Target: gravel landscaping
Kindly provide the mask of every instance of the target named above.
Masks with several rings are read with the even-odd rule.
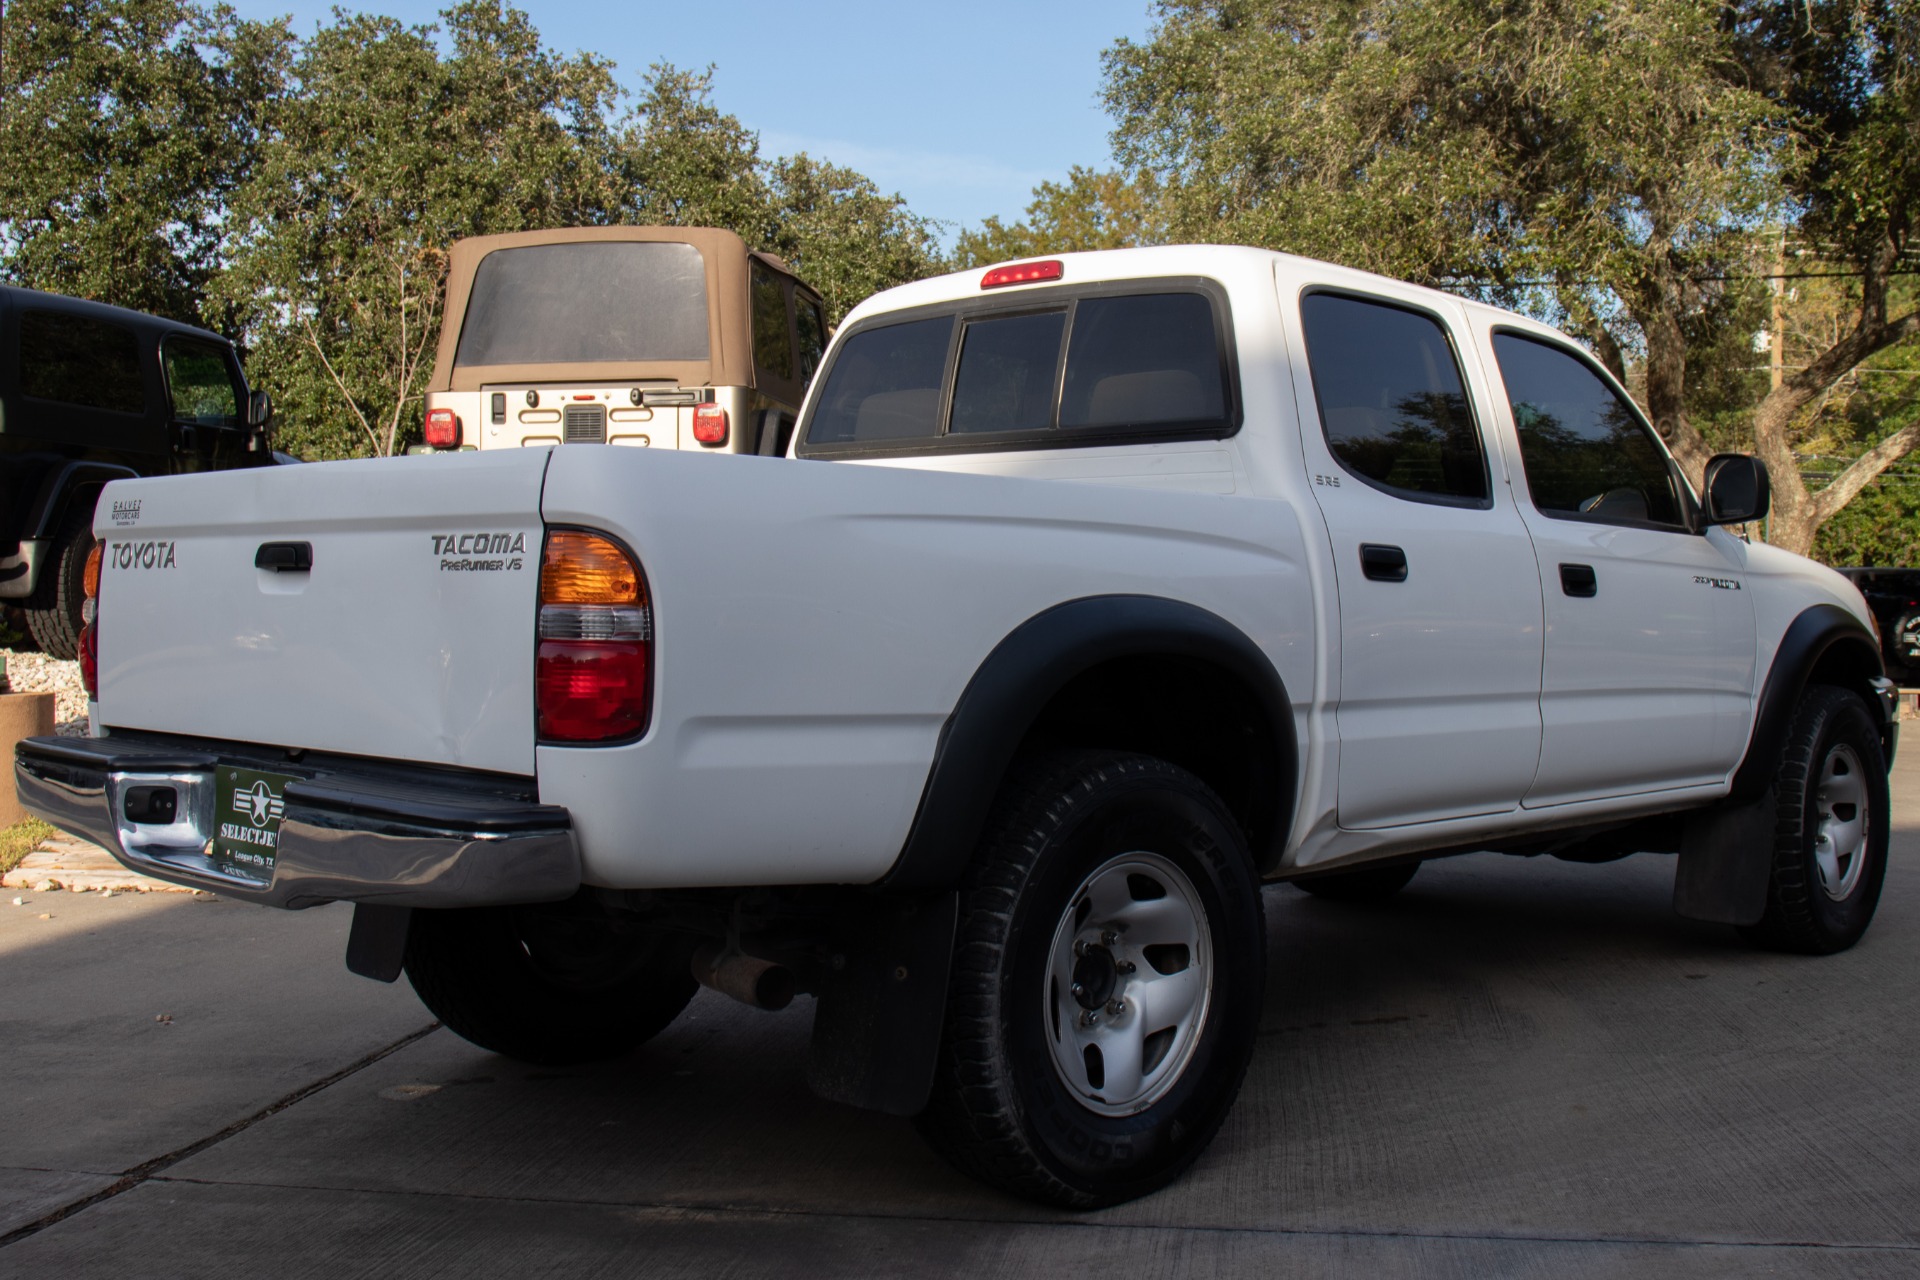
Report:
[[[0,650],[6,657],[6,673],[11,691],[20,693],[53,692],[57,695],[56,710],[57,732],[64,736],[84,737],[87,733],[87,700],[81,681],[77,662],[57,660],[36,652],[23,653],[12,650]]]

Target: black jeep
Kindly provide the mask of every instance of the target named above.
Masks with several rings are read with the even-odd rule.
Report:
[[[270,409],[264,392],[250,394],[232,343],[212,333],[137,312],[53,294],[0,285],[0,606],[19,606],[34,640],[47,654],[68,659],[77,653],[84,564],[94,541],[92,527],[101,487],[116,478],[265,465],[274,461],[265,431]]]
[[[1840,569],[1864,595],[1872,611],[1881,635],[1884,660],[1888,675],[1904,684],[1920,682],[1920,569],[1902,568],[1865,567]]]

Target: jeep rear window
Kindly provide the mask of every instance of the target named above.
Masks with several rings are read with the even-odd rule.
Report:
[[[20,386],[25,396],[115,412],[135,414],[145,413],[145,399],[139,363],[139,343],[133,329],[88,316],[29,310],[22,314],[20,332]]]
[[[807,426],[802,455],[817,447],[838,455],[906,449],[1058,448],[1125,438],[1231,434],[1235,424],[1222,304],[1200,290],[1154,289],[1142,282],[1127,289],[1112,284],[1065,296],[1051,290],[1022,297],[1015,306],[998,300],[960,305],[943,314],[864,327],[851,334],[835,354]]]
[[[704,261],[691,244],[655,242],[571,242],[498,250],[484,257],[476,270],[455,355],[456,366],[605,362],[704,360],[709,357],[708,299]]]

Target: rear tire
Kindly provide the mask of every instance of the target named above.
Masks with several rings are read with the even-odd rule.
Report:
[[[1260,888],[1238,826],[1214,793],[1193,776],[1156,758],[1073,751],[1020,764],[1004,788],[965,881],[946,1021],[932,1097],[918,1124],[928,1141],[961,1170],[1011,1194],[1079,1210],[1120,1202],[1157,1190],[1181,1174],[1207,1146],[1233,1103],[1250,1057],[1264,1000],[1265,940]]]
[[[1808,954],[1831,954],[1854,946],[1872,922],[1885,874],[1890,817],[1887,771],[1878,731],[1861,698],[1846,690],[1818,685],[1809,687],[1796,710],[1773,785],[1775,829],[1765,915],[1759,923],[1739,930],[1748,941],[1771,949]]]
[[[95,541],[91,527],[95,503],[76,499],[59,524],[48,563],[44,564],[40,579],[24,608],[27,624],[35,643],[48,656],[67,661],[78,657],[79,636],[84,624],[81,614],[84,601],[84,568]]]
[[[408,979],[425,1006],[448,1028],[478,1046],[530,1064],[561,1065],[615,1057],[636,1048],[666,1028],[691,1000],[697,985],[690,969],[694,940],[618,920],[558,908],[496,907],[414,912],[404,959]]]
[[[1329,900],[1351,903],[1375,903],[1390,899],[1408,884],[1420,868],[1420,861],[1309,876],[1290,882],[1296,887],[1312,895]]]

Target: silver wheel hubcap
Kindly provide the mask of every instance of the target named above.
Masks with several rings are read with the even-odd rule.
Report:
[[[1204,908],[1190,878],[1168,859],[1150,852],[1131,852],[1111,858],[1080,883],[1056,927],[1049,954],[1044,999],[1045,1031],[1059,1078],[1085,1108],[1108,1116],[1127,1116],[1147,1109],[1178,1081],[1197,1044],[1208,1012],[1213,965]]]
[[[1851,747],[1840,743],[1832,748],[1825,759],[1815,793],[1816,827],[1812,846],[1819,880],[1827,896],[1835,901],[1847,898],[1858,884],[1866,862],[1865,853],[1869,837],[1867,784],[1860,759]]]

